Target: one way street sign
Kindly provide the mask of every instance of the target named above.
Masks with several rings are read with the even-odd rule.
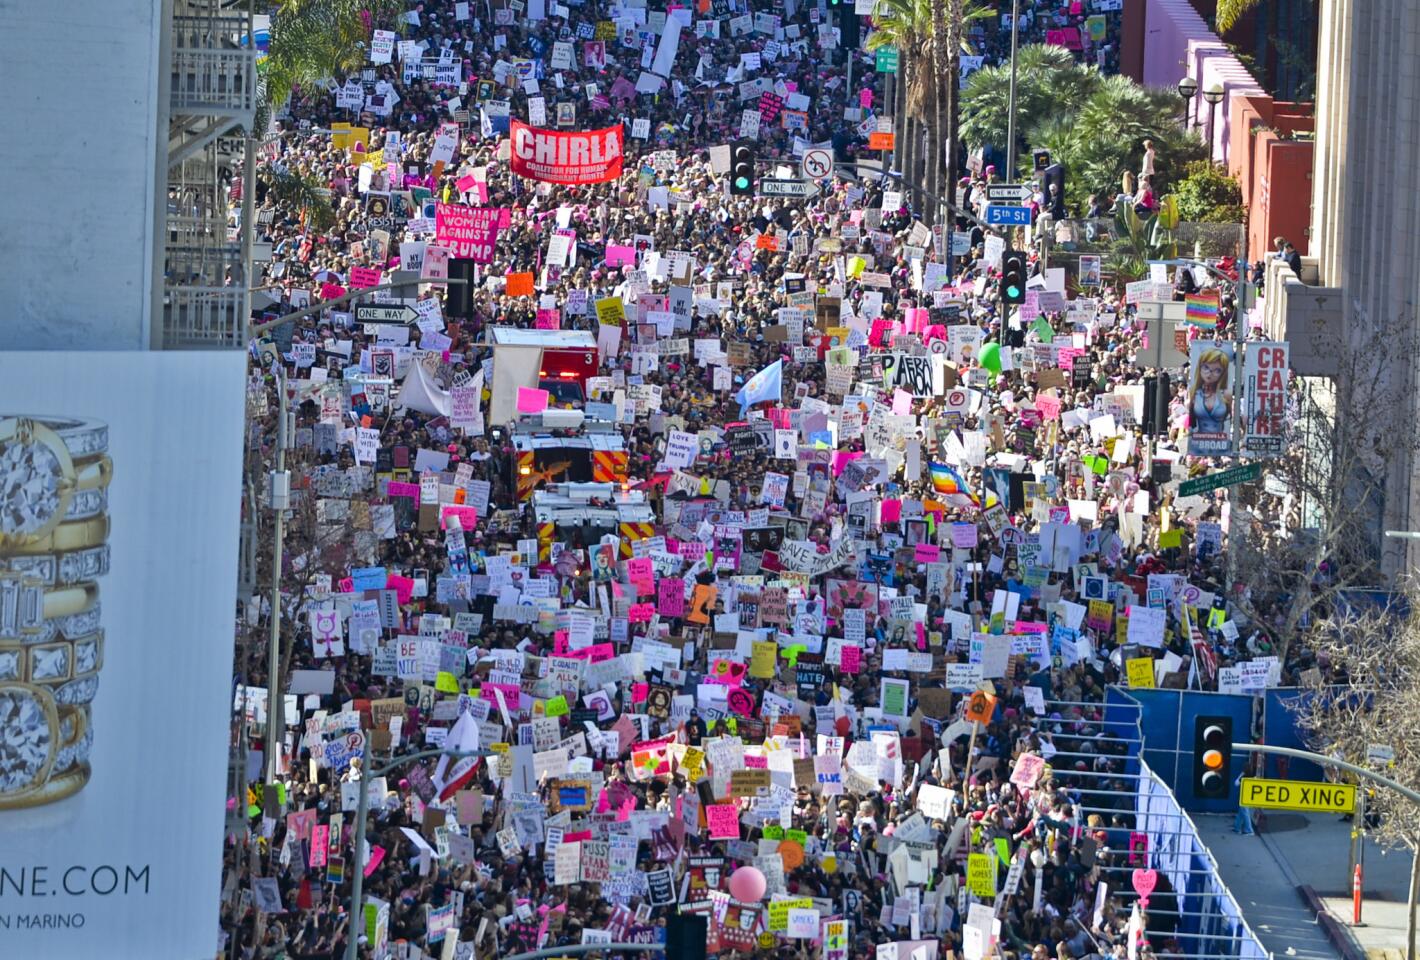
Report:
[[[818,193],[817,185],[811,181],[783,179],[759,179],[758,184],[758,191],[760,196],[769,197],[812,197]]]
[[[995,203],[1005,203],[1014,204],[1029,200],[1032,195],[1030,188],[1021,184],[988,184],[986,188],[988,201]]]
[[[412,307],[407,304],[362,304],[355,307],[355,318],[357,322],[368,323],[393,323],[398,324],[415,322],[419,317],[419,313]]]

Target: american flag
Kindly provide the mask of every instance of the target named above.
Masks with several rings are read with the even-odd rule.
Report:
[[[1185,607],[1184,619],[1188,627],[1192,647],[1197,662],[1202,672],[1210,683],[1215,680],[1218,667],[1216,655],[1198,625],[1196,619],[1188,614]]]

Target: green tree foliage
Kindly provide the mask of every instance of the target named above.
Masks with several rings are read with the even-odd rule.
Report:
[[[1176,183],[1174,190],[1182,219],[1197,222],[1231,223],[1240,222],[1243,216],[1241,192],[1237,183],[1211,162],[1200,160],[1187,164],[1183,178]]]
[[[1090,195],[1096,195],[1107,208],[1120,189],[1123,173],[1139,170],[1146,138],[1154,142],[1156,154],[1154,192],[1162,196],[1183,174],[1186,163],[1206,156],[1206,148],[1197,135],[1183,130],[1178,123],[1179,103],[1176,92],[1142,87],[1127,77],[1103,74],[1096,68],[1079,65],[1067,49],[1049,45],[1028,45],[1018,51],[1017,92],[1017,169],[1029,169],[1027,148],[1044,148],[1066,168],[1066,204],[1081,213]],[[970,77],[961,99],[961,135],[968,144],[1005,146],[1009,111],[1009,63],[979,70]]]
[[[276,0],[272,8],[268,55],[261,67],[266,103],[274,107],[284,103],[297,88],[315,85],[329,78],[342,78],[357,72],[367,63],[372,29],[397,29],[406,5],[400,0]]]

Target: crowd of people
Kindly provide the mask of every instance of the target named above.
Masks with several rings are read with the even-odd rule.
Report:
[[[896,182],[861,164],[883,108],[870,59],[837,46],[835,6],[711,1],[661,14],[641,4],[438,3],[415,4],[388,61],[343,84],[297,91],[262,150],[257,232],[273,245],[270,319],[431,262],[437,226],[425,203],[500,210],[495,249],[464,291],[435,279],[407,282],[417,324],[365,323],[342,301],[252,343],[249,403],[253,462],[266,464],[278,443],[279,390],[290,398],[293,503],[281,611],[252,598],[238,617],[255,638],[279,615],[290,657],[274,692],[260,643],[239,645],[238,696],[253,757],[278,758],[279,783],[232,799],[249,828],[229,834],[222,923],[228,949],[245,958],[367,957],[495,957],[569,944],[660,940],[675,914],[706,916],[709,950],[784,957],[1133,957],[1179,953],[1167,888],[1142,915],[1128,876],[1149,857],[1134,848],[1130,730],[1105,717],[1107,685],[1215,688],[1282,680],[1264,624],[1247,622],[1228,604],[1222,495],[1178,496],[1177,483],[1209,465],[1187,455],[1191,396],[1178,376],[1165,423],[1147,435],[1138,290],[1088,270],[1036,264],[1025,305],[1001,303],[1001,253],[1029,245],[962,217],[933,228]],[[621,176],[575,186],[514,175],[506,119],[583,130],[625,125]],[[580,397],[515,387],[520,413],[495,423],[495,398],[518,372],[493,346],[493,329],[587,331],[599,345]],[[821,145],[842,163],[809,199],[735,195],[720,146],[753,135],[764,179]],[[1027,3],[1030,32],[1069,30],[1081,57],[1108,68],[1119,56],[1117,3]],[[528,455],[530,436],[573,445],[598,423],[613,457],[579,484],[567,463]],[[294,176],[329,189],[333,223],[278,186]],[[1000,17],[975,28],[976,54],[994,62],[1006,54]],[[683,27],[667,76],[644,80],[672,19]],[[265,714],[275,697],[284,703],[284,742],[265,742]],[[1217,285],[1183,270],[1147,296]],[[1231,337],[1232,295],[1222,288],[1216,327],[1194,335]],[[367,849],[355,849],[360,791],[368,798]],[[364,908],[350,917],[352,876],[363,866]],[[995,170],[979,169],[963,193],[980,197]],[[483,757],[397,758],[441,747]],[[359,301],[399,303],[394,290]]]

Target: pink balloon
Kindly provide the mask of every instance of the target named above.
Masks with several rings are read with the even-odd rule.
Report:
[[[765,895],[767,888],[767,882],[765,876],[758,868],[751,866],[742,866],[731,875],[729,883],[731,895],[737,900],[751,903],[761,900]]]

